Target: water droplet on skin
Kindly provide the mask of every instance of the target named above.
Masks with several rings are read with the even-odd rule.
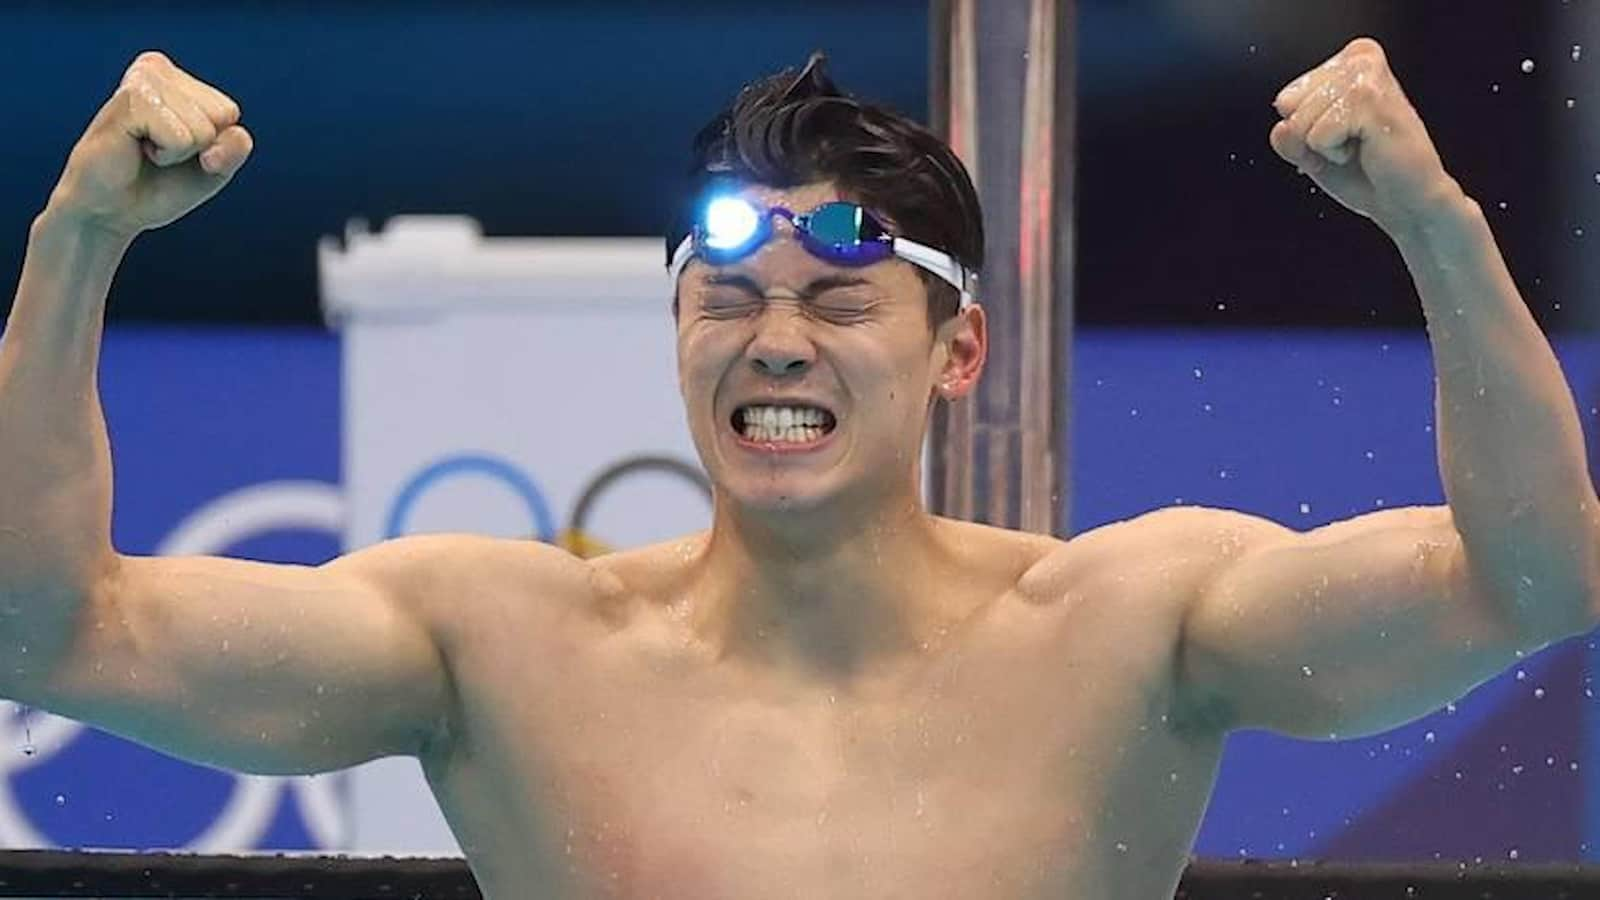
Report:
[[[1520,65],[1520,70],[1525,74],[1530,74],[1535,71],[1536,66],[1534,61],[1530,58],[1525,58]]]

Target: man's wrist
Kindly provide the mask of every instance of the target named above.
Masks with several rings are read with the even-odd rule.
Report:
[[[1456,244],[1462,236],[1483,222],[1482,208],[1462,188],[1455,179],[1445,175],[1402,213],[1391,214],[1378,219],[1378,223],[1403,252],[1435,250]]]
[[[73,247],[93,254],[111,254],[120,257],[138,235],[113,228],[70,209],[48,204],[34,219],[30,227],[30,244],[48,244]]]

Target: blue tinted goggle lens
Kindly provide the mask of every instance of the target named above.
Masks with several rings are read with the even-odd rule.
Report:
[[[742,198],[719,197],[707,204],[695,229],[696,248],[706,261],[715,264],[725,264],[746,256],[771,237],[773,216],[782,216],[794,226],[803,246],[815,256],[839,265],[864,265],[888,258],[893,252],[892,238],[881,223],[866,209],[855,203],[840,200],[826,203],[805,214],[796,214],[779,206],[764,210]]]

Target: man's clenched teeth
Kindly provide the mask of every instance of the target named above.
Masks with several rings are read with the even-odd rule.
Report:
[[[749,441],[768,443],[809,443],[818,440],[836,427],[835,417],[827,411],[816,407],[752,405],[741,407],[733,413],[732,424],[736,432]]]

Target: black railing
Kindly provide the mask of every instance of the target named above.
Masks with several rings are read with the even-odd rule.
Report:
[[[460,859],[303,856],[206,856],[171,854],[49,851],[0,851],[0,897],[195,898],[339,898],[343,900],[476,900],[481,896],[464,862]],[[1444,863],[1372,864],[1196,860],[1188,867],[1175,900],[1595,900],[1600,897],[1600,867],[1572,864],[1519,864],[1497,865]]]

